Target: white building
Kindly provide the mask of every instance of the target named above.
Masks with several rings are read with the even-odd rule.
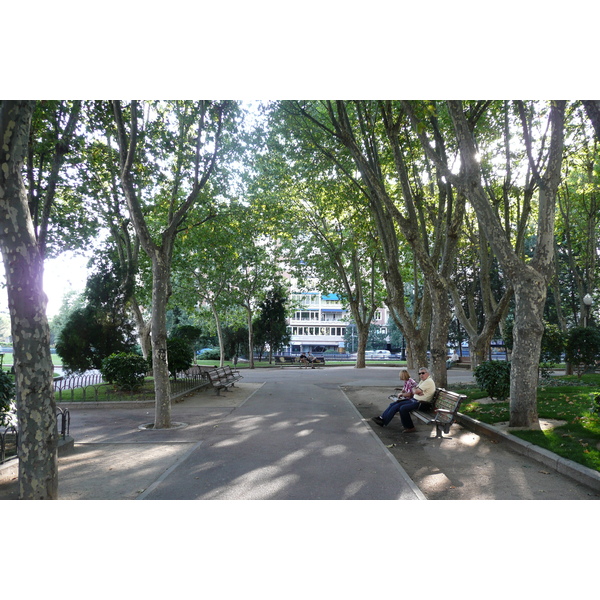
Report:
[[[296,307],[292,316],[288,320],[288,328],[291,338],[290,344],[287,350],[293,353],[306,352],[310,351],[320,353],[329,350],[334,350],[341,353],[356,351],[356,346],[346,349],[344,337],[348,327],[353,328],[351,315],[344,307],[337,294],[321,294],[316,292],[291,294],[292,305]],[[388,315],[387,307],[377,311],[373,324],[382,327],[386,326]]]

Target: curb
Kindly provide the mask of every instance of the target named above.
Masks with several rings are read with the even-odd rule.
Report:
[[[600,491],[600,472],[560,456],[550,451],[523,440],[499,429],[458,412],[457,421],[468,429],[499,441],[503,441],[509,445],[511,449],[548,467],[578,482],[588,486],[596,491]]]

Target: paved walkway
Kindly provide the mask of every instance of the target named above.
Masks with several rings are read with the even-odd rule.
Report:
[[[513,481],[523,479],[507,461],[515,462],[526,473],[537,469],[523,466],[525,459],[497,443],[474,441],[473,436],[452,436],[462,443],[432,440],[432,429],[421,425],[402,455],[400,427],[386,429],[387,438],[380,439],[381,431],[374,431],[368,416],[398,383],[398,368],[375,367],[359,370],[349,367],[329,367],[311,370],[292,367],[243,371],[244,379],[231,391],[217,396],[212,389],[197,393],[172,406],[172,419],[182,427],[156,431],[139,428],[153,421],[153,408],[126,408],[113,404],[107,409],[78,407],[71,409],[71,434],[75,441],[74,450],[59,459],[59,499],[369,499],[373,500],[424,499],[428,497],[505,497],[499,491],[514,484],[490,480],[488,487],[481,472],[477,474],[487,492],[482,494],[476,485],[470,488],[473,495],[440,495],[437,488],[431,493],[431,480],[418,475],[437,474],[437,480],[453,490],[450,472],[469,478],[469,460],[480,461],[476,451],[465,452],[465,445],[485,447],[487,460],[494,463],[492,471],[499,477],[503,471],[512,473]],[[598,497],[590,489],[558,474],[557,489],[568,489],[568,499]],[[0,499],[17,498],[16,473],[5,470],[0,480]],[[469,371],[450,370],[449,381],[472,379]],[[538,484],[525,484],[525,494],[510,497],[536,498],[529,491]],[[435,466],[444,460],[453,467]],[[365,394],[374,407],[365,406]]]

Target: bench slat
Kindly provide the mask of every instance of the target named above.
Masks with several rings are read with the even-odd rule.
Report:
[[[451,426],[455,420],[461,403],[467,396],[449,391],[442,388],[437,388],[432,399],[432,407],[431,411],[417,410],[412,412],[412,414],[427,424],[435,423],[436,427],[436,437],[443,437],[442,432],[448,434]]]

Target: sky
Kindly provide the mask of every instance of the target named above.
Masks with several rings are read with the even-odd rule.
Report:
[[[61,306],[64,295],[71,290],[83,292],[87,279],[87,272],[86,265],[89,259],[88,257],[74,254],[69,252],[64,254],[57,258],[47,259],[44,264],[44,290],[48,297],[47,316],[49,320],[57,314]],[[0,280],[2,284],[0,291],[0,312],[8,312],[8,301],[5,287],[4,266],[0,259]]]

